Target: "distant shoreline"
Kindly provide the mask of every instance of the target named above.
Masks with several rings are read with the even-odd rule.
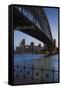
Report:
[[[15,53],[13,54],[20,55],[44,55],[44,57],[48,57],[59,54],[57,53],[48,54],[42,53]]]

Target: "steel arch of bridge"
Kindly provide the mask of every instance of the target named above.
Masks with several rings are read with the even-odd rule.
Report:
[[[13,14],[13,21],[14,29],[21,31],[37,39],[41,41],[45,44],[47,45],[50,50],[54,50],[52,49],[56,46],[55,45],[53,41],[51,30],[49,24],[48,19],[45,13],[45,12],[42,7],[27,6],[14,6],[13,9],[14,7]]]

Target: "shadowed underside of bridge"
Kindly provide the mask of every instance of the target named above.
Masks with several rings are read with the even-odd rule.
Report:
[[[15,6],[12,8],[14,8],[13,13],[13,20],[14,30],[18,30],[27,34],[41,41],[45,44],[46,44],[49,50],[49,51],[53,51],[53,50],[55,46],[53,42],[53,40],[50,28],[48,20],[46,15],[42,7],[38,7],[28,6],[17,6],[19,7]]]

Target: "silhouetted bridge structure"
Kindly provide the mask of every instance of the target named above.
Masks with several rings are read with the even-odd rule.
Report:
[[[18,30],[27,34],[41,41],[45,44],[47,45],[49,51],[52,52],[54,49],[55,45],[53,41],[51,30],[49,24],[48,19],[43,8],[42,7],[28,6],[19,6],[21,5],[17,6],[16,5],[12,8],[14,8],[13,13],[13,20],[14,30]]]

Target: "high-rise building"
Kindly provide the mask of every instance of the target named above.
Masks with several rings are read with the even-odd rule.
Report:
[[[22,39],[21,44],[23,47],[25,44],[25,39]]]
[[[31,42],[30,44],[30,48],[31,52],[34,52],[34,42]]]

